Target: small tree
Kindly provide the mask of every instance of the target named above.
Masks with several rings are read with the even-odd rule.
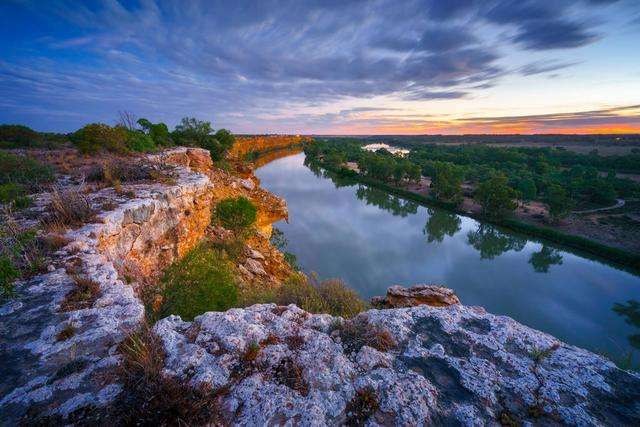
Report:
[[[240,237],[250,229],[255,224],[257,217],[257,210],[254,204],[245,197],[240,196],[236,198],[226,198],[218,203],[215,210],[215,217],[222,226],[232,231],[236,237]]]
[[[503,174],[497,173],[487,180],[479,184],[475,194],[475,198],[482,207],[483,214],[491,219],[498,220],[502,219],[515,210],[516,206],[514,199],[516,196],[516,191],[509,187],[507,177]]]
[[[455,165],[448,163],[438,163],[435,168],[435,173],[431,185],[435,198],[441,201],[459,204],[462,199],[461,193],[462,175],[461,171]]]
[[[554,221],[556,221],[565,216],[570,212],[574,205],[573,200],[568,196],[566,191],[559,184],[552,184],[547,187],[545,201],[549,208],[549,214]]]
[[[523,201],[529,201],[535,199],[537,195],[537,189],[536,185],[534,181],[531,177],[527,177],[522,179],[518,182],[517,188],[521,195]]]

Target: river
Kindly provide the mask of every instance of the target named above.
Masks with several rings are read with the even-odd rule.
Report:
[[[387,287],[396,284],[408,285],[422,283],[443,285],[453,289],[465,305],[480,305],[493,313],[509,316],[528,326],[547,332],[566,342],[601,353],[619,361],[640,350],[640,277],[599,262],[585,258],[551,244],[545,244],[503,231],[470,218],[422,206],[354,182],[343,182],[305,165],[303,152],[275,160],[255,170],[264,188],[284,198],[289,206],[289,222],[275,223],[288,240],[287,250],[296,255],[301,269],[307,273],[315,272],[322,278],[340,277],[365,299],[385,293]]]

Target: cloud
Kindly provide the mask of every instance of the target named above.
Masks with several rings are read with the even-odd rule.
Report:
[[[578,62],[560,62],[556,60],[542,60],[533,62],[519,68],[518,71],[521,75],[528,76],[549,73],[574,66],[578,64]]]
[[[24,31],[2,47],[4,62],[0,64],[0,88],[5,98],[0,121],[26,121],[46,127],[68,130],[82,123],[77,114],[84,111],[90,120],[105,120],[120,109],[131,109],[175,124],[183,114],[215,114],[215,123],[238,129],[268,123],[249,119],[263,114],[279,115],[295,109],[379,96],[421,102],[473,97],[476,93],[494,87],[508,71],[500,63],[506,53],[519,49],[543,50],[578,47],[593,42],[599,35],[585,24],[588,11],[582,0],[564,0],[560,2],[450,0],[407,0],[399,4],[392,0],[352,1],[295,0],[223,1],[142,0],[134,3],[115,0],[97,0],[90,2],[21,0],[1,5],[9,22],[15,16],[15,27]],[[570,65],[546,60],[515,71],[525,76],[561,69]],[[494,31],[508,31],[511,36],[498,42],[487,36],[487,25]],[[39,27],[45,36],[32,37],[28,29]],[[45,112],[55,110],[61,114],[49,120]],[[19,21],[26,15],[30,22]]]

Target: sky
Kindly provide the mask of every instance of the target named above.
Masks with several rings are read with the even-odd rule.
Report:
[[[253,1],[123,0],[0,0],[0,123],[21,123],[42,131],[70,132],[89,122],[115,123],[119,111],[130,111],[140,117],[174,126],[185,115],[212,122],[214,128],[226,128],[236,133],[361,134],[560,133],[640,133],[640,0],[257,0]]]

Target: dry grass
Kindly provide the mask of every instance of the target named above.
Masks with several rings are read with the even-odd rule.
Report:
[[[94,221],[96,213],[84,192],[84,185],[62,189],[54,187],[51,193],[51,200],[49,208],[50,213],[50,217],[44,220],[45,223],[50,222],[71,226],[77,226]]]
[[[309,386],[304,377],[302,368],[294,359],[287,357],[282,360],[276,368],[274,374],[274,378],[277,382],[297,391],[303,396],[307,396],[309,392]]]
[[[119,370],[119,378],[125,389],[111,407],[112,416],[118,425],[151,425],[155,426],[194,425],[218,425],[220,421],[217,399],[223,390],[215,391],[205,388],[193,388],[183,381],[164,375],[162,371],[165,355],[160,339],[146,325],[131,335],[118,347],[124,359]]]
[[[95,281],[75,274],[72,278],[73,278],[75,286],[65,297],[60,307],[60,311],[64,312],[89,308],[93,306],[100,294],[100,285]]]
[[[64,329],[61,330],[56,336],[56,341],[64,341],[70,338],[75,335],[76,331],[75,327],[71,324],[67,324]]]
[[[56,251],[60,249],[69,244],[71,240],[58,233],[50,233],[40,238],[40,240],[46,250],[52,251]]]
[[[338,327],[343,344],[343,346],[348,353],[353,353],[358,351],[364,346],[368,346],[380,351],[386,352],[398,346],[395,339],[387,329],[377,326],[369,324],[366,319],[360,318],[356,318],[346,322],[344,322]]]
[[[376,391],[371,387],[367,387],[356,391],[356,393],[352,400],[347,405],[346,411],[347,419],[344,425],[351,426],[364,426],[369,419],[380,407],[378,397]]]
[[[320,296],[328,308],[329,313],[347,318],[353,317],[359,313],[366,310],[368,306],[359,296],[356,291],[350,288],[340,279],[328,279],[317,284],[316,288]]]

